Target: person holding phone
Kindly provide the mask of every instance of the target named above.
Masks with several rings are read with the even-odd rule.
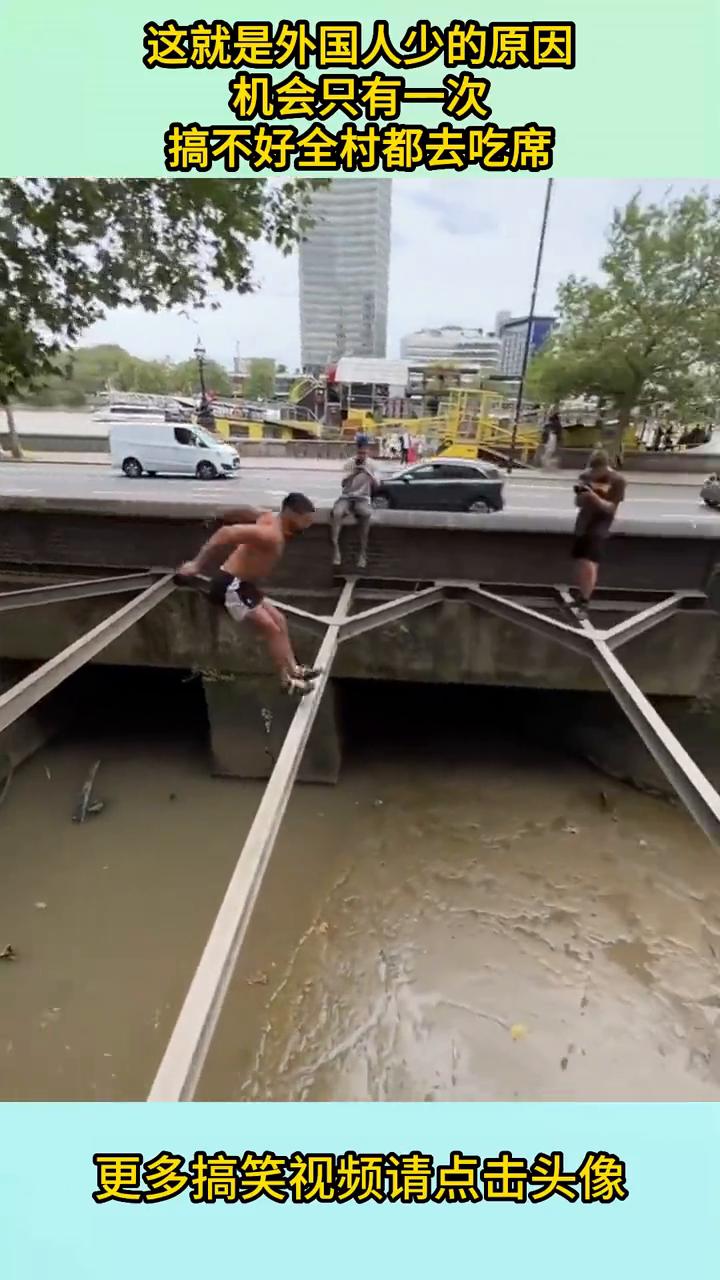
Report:
[[[580,475],[574,489],[578,511],[574,533],[572,556],[576,563],[576,585],[572,593],[579,607],[587,606],[596,587],[599,568],[618,506],[625,496],[626,482],[623,476],[610,467],[608,455],[603,449],[597,449],[591,455],[587,468]]]

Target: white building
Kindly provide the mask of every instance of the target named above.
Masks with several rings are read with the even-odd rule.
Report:
[[[492,334],[486,334],[480,329],[468,329],[457,326],[445,326],[438,329],[425,329],[404,336],[401,340],[401,357],[407,361],[415,382],[423,370],[433,365],[451,365],[457,368],[462,381],[471,382],[480,377],[490,376],[498,369],[501,345],[499,338]]]
[[[384,357],[386,352],[391,219],[391,179],[386,179],[333,180],[314,194],[312,204],[315,222],[300,247],[300,293],[301,359],[304,370],[320,372],[343,356]]]

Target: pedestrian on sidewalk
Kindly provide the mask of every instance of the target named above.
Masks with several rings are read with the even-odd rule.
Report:
[[[555,467],[559,462],[559,451],[562,435],[562,426],[559,414],[555,410],[545,424],[542,434],[542,443],[541,464],[544,468]]]

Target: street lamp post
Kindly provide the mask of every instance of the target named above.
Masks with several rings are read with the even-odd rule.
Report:
[[[206,351],[199,338],[194,350],[194,354],[197,360],[201,392],[199,414],[206,414],[208,406],[205,382],[204,377],[204,367]]]
[[[517,435],[520,417],[531,344],[537,294],[543,255],[553,184],[553,179],[549,178],[547,184],[543,215],[537,252],[535,272],[528,318],[519,386],[516,403],[508,465],[508,475],[512,472],[516,449]]]

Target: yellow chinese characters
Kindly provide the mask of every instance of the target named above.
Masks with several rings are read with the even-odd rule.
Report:
[[[196,22],[184,25],[171,18],[164,22],[148,21],[143,30],[144,65],[149,69],[240,67],[254,69],[292,67],[305,71],[313,60],[320,69],[362,70],[380,64],[399,70],[413,70],[438,62],[448,67],[493,68],[572,69],[575,65],[576,32],[574,22],[492,22],[487,25],[456,19],[443,29],[424,18],[409,26],[399,38],[393,36],[387,19],[377,19],[368,32],[356,21],[322,21],[312,28],[306,20],[281,20],[276,26],[264,20]]]
[[[550,169],[554,163],[555,129],[535,122],[519,125],[492,124],[491,82],[479,69],[527,72],[545,69],[565,70],[575,67],[575,23],[569,22],[482,22],[456,19],[444,27],[422,18],[400,33],[392,31],[388,19],[378,18],[369,30],[358,21],[281,20],[275,24],[251,16],[243,21],[149,22],[144,26],[144,65],[150,70],[231,68],[227,106],[239,126],[172,123],[165,134],[165,168],[170,174],[206,173],[219,166],[227,173],[288,172],[347,173],[479,170],[534,173]],[[449,72],[432,83],[424,81],[433,63]],[[407,119],[408,108],[422,108],[422,121]]]
[[[188,1160],[166,1150],[147,1160],[139,1153],[98,1153],[93,1157],[98,1185],[92,1196],[96,1203],[154,1204],[186,1194],[192,1204],[248,1204],[262,1199],[278,1205],[305,1203],[473,1204],[506,1201],[530,1205],[541,1204],[556,1196],[570,1203],[609,1203],[628,1199],[625,1163],[616,1156],[606,1151],[588,1152],[575,1172],[565,1167],[562,1152],[538,1153],[532,1162],[506,1151],[485,1158],[453,1149],[445,1163],[415,1149],[407,1153],[304,1153],[296,1151],[289,1156],[269,1151],[246,1151],[241,1157],[219,1150],[212,1155],[199,1150]]]
[[[179,173],[204,173],[220,162],[227,172],[266,170],[284,172],[291,168],[300,171],[359,171],[412,172],[418,169],[437,170],[536,171],[552,166],[555,130],[531,125],[503,130],[491,124],[462,129],[446,123],[435,127],[369,123],[365,129],[349,122],[335,134],[318,121],[301,132],[294,126],[282,127],[268,123],[242,126],[207,126],[172,124],[165,136],[166,169]],[[291,116],[306,113],[292,110]]]

